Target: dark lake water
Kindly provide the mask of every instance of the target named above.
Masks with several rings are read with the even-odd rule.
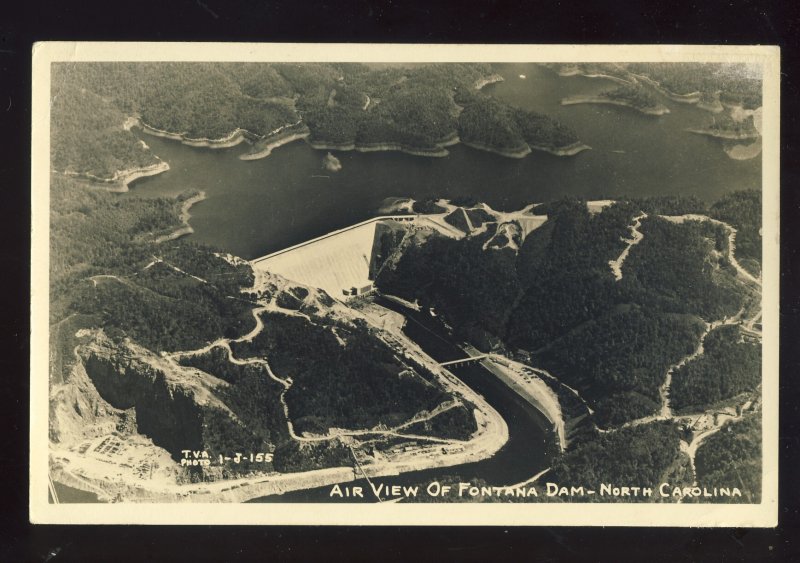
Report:
[[[463,482],[473,482],[480,479],[493,486],[504,486],[521,483],[547,467],[556,447],[556,439],[551,425],[545,417],[493,374],[478,364],[451,369],[453,373],[471,388],[483,396],[497,411],[507,423],[509,435],[507,443],[490,459],[446,468],[440,468],[404,473],[398,476],[379,477],[371,479],[377,488],[382,482],[385,486],[401,485],[426,485],[432,481],[456,477]],[[459,349],[441,325],[426,312],[415,312],[385,299],[377,298],[379,304],[402,314],[408,319],[404,332],[428,354],[439,362],[452,360],[464,357],[465,353]],[[250,502],[377,502],[367,483],[364,479],[345,484],[363,486],[364,496],[363,500],[330,498],[331,486],[297,491],[255,499]]]
[[[448,158],[419,157],[396,152],[366,153],[333,151],[344,167],[337,173],[324,171],[321,160],[327,151],[314,150],[301,140],[278,148],[266,160],[242,161],[237,157],[248,150],[246,146],[218,150],[189,147],[173,141],[142,134],[155,153],[170,164],[171,171],[135,182],[131,193],[145,196],[173,195],[192,188],[206,191],[209,198],[193,207],[191,223],[195,230],[194,239],[249,259],[272,252],[373,216],[387,197],[472,196],[499,209],[512,209],[566,195],[594,198],[628,195],[693,194],[709,202],[733,190],[760,188],[761,160],[733,161],[724,152],[719,141],[683,131],[711,120],[709,112],[663,99],[672,113],[659,117],[642,115],[630,108],[596,105],[560,106],[559,101],[566,96],[597,93],[616,85],[608,80],[558,76],[550,70],[529,63],[498,66],[506,81],[488,86],[486,91],[516,106],[547,113],[575,129],[581,140],[594,148],[572,157],[559,157],[536,151],[523,159],[511,159],[458,145],[451,148]]]

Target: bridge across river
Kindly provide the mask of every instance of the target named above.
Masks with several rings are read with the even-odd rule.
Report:
[[[482,355],[476,355],[440,363],[439,365],[443,367],[457,367],[470,364],[479,362],[488,356],[484,354]]]

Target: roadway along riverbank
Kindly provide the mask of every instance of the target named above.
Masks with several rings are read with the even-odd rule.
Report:
[[[495,374],[478,363],[452,369],[452,377],[481,397],[497,411],[507,425],[508,436],[504,446],[493,455],[479,461],[416,471],[402,472],[386,482],[392,485],[418,485],[454,476],[466,481],[479,479],[497,487],[530,480],[531,476],[548,468],[550,458],[559,446],[557,436],[549,420],[524,397],[517,393]],[[403,337],[439,363],[464,357],[465,353],[432,316],[425,311],[417,311],[405,307],[397,302],[380,296],[374,299],[378,306],[396,314],[387,317],[385,323],[402,327]],[[321,486],[257,499],[253,502],[330,502],[331,486]],[[374,497],[363,499],[348,498],[345,502],[376,502]],[[365,479],[360,479],[351,484],[370,489]],[[370,473],[372,481],[377,479]]]

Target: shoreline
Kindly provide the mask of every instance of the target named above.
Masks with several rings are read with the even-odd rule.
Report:
[[[587,78],[593,78],[609,80],[619,84],[628,85],[636,84],[634,82],[615,76],[602,73],[588,73],[583,71],[576,67],[573,67],[565,70],[561,69],[555,71],[558,76],[563,77],[570,77],[579,76]]]
[[[726,154],[733,160],[740,160],[740,161],[752,159],[760,155],[762,151],[762,146],[760,142],[757,141],[749,145],[737,145],[725,149]]]
[[[645,75],[638,74],[628,71],[634,78],[640,80],[653,87],[660,93],[673,101],[680,103],[692,104],[696,104],[700,102],[702,95],[702,93],[698,91],[685,94],[678,94],[665,88],[658,82]]]
[[[157,244],[170,241],[195,232],[189,223],[191,216],[190,210],[192,206],[206,199],[208,195],[203,191],[201,191],[183,201],[181,208],[180,219],[184,226],[178,228],[174,231],[168,234],[157,237],[153,243]]]
[[[611,75],[600,73],[591,73],[593,74],[585,73],[580,73],[580,77],[581,76],[588,78],[593,78],[604,79],[609,80],[622,85],[631,85],[636,82],[629,81],[622,78]]]
[[[395,151],[416,156],[439,158],[448,156],[450,152],[445,149],[461,142],[456,131],[441,140],[435,143],[435,148],[415,148],[399,143],[382,142],[376,143],[360,143],[356,142],[346,143],[331,143],[323,141],[319,141],[307,140],[310,147],[317,150],[332,150],[345,152],[352,151],[364,153],[375,152],[388,152]]]
[[[720,101],[717,97],[713,102],[708,103],[708,102],[699,101],[696,105],[697,108],[716,114],[722,113],[725,109],[724,105]]]
[[[505,81],[504,77],[496,73],[493,74],[475,81],[474,86],[474,90],[480,90],[486,86],[492,84]]]
[[[461,140],[463,144],[474,149],[492,153],[509,158],[514,158],[519,159],[523,158],[532,152],[531,148],[526,142],[522,148],[514,149],[509,150],[505,149],[498,149],[487,146],[480,143],[470,142]]]
[[[275,149],[298,140],[305,139],[311,134],[308,128],[304,126],[305,131],[280,136],[271,140],[266,139],[259,141],[254,145],[254,150],[257,146],[258,150],[246,153],[239,156],[239,160],[247,161],[256,160],[268,157],[272,152]]]
[[[88,173],[75,173],[65,172],[65,175],[78,179],[82,179],[88,181],[92,187],[100,188],[113,193],[125,193],[130,191],[130,184],[139,179],[146,177],[154,176],[167,171],[171,168],[168,163],[157,157],[160,162],[144,167],[139,167],[116,171],[111,178],[101,178]]]
[[[708,136],[719,139],[740,141],[745,140],[756,140],[761,137],[758,132],[742,133],[737,133],[725,131],[719,131],[708,129],[701,129],[689,128],[684,131],[700,135]]]
[[[274,142],[269,139],[282,134],[284,130],[300,125],[302,120],[292,123],[285,124],[263,136],[245,129],[237,127],[226,136],[214,139],[208,138],[189,138],[186,133],[177,133],[159,129],[145,123],[139,118],[129,118],[130,123],[139,127],[146,133],[155,136],[178,141],[188,146],[199,148],[221,149],[234,147],[244,142],[253,142],[257,144],[263,142],[268,142],[268,146]],[[281,139],[275,139],[276,142]]]
[[[130,184],[135,181],[142,178],[158,175],[171,169],[168,163],[159,159],[159,163],[146,169],[141,169],[130,171],[123,171],[123,177],[120,181],[124,187],[126,192],[130,190]]]
[[[509,158],[521,159],[535,151],[545,152],[552,155],[562,157],[573,156],[587,150],[591,150],[592,147],[580,141],[561,147],[553,148],[542,145],[537,145],[525,143],[524,148],[513,150],[495,149],[479,143],[467,142],[462,141],[462,144],[471,148],[495,154]]]
[[[527,143],[522,147],[512,150],[497,149],[478,143],[462,141],[456,131],[436,143],[434,148],[416,148],[400,143],[383,142],[375,143],[360,143],[356,142],[338,143],[310,140],[311,132],[304,123],[300,131],[288,134],[282,134],[272,140],[266,137],[255,142],[253,151],[242,154],[238,158],[244,161],[256,160],[268,157],[274,149],[299,140],[305,140],[310,147],[316,150],[369,153],[374,152],[400,152],[414,156],[434,158],[444,158],[450,154],[446,147],[462,144],[471,148],[500,155],[505,157],[518,159],[523,158],[534,150],[548,153],[557,156],[573,156],[592,147],[579,141],[563,147],[554,148],[541,145],[532,145]],[[159,130],[145,124],[137,119],[137,123],[147,134],[178,141],[189,146],[217,149],[234,147],[244,141],[250,142],[247,135],[255,135],[239,128],[226,138],[214,140],[202,139],[187,139],[183,135]],[[297,126],[300,122],[288,126]]]
[[[582,76],[582,72],[576,67],[574,66],[566,69],[562,67],[555,71],[557,75],[561,77],[565,77]]]
[[[217,139],[203,138],[195,138],[187,137],[187,133],[176,133],[158,129],[147,124],[136,118],[136,125],[145,133],[154,136],[178,141],[185,145],[200,148],[221,149],[234,147],[247,140],[248,135],[255,136],[255,134],[240,128],[236,128],[226,136]]]
[[[189,146],[201,148],[210,148],[215,149],[230,148],[240,144],[246,140],[246,131],[237,128],[233,133],[226,138],[216,139],[198,139],[184,138],[181,142]]]
[[[573,156],[578,154],[581,152],[592,149],[592,147],[580,141],[576,141],[575,143],[554,149],[545,146],[528,144],[529,147],[533,150],[545,152],[557,156]]]
[[[480,363],[494,374],[516,393],[527,401],[551,423],[558,438],[559,446],[562,452],[566,450],[568,443],[566,436],[566,424],[557,394],[544,380],[532,373],[528,375],[522,371],[523,365],[517,363],[504,356],[496,354],[491,354]]]
[[[602,96],[580,95],[562,99],[559,103],[563,106],[582,104],[599,104],[612,105],[626,107],[633,109],[645,115],[660,116],[670,113],[668,108],[660,105],[655,108],[643,108],[622,100],[616,100]]]

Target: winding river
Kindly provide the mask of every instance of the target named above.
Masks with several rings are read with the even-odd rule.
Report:
[[[477,364],[451,369],[456,376],[484,397],[491,406],[495,408],[507,423],[509,434],[508,442],[491,458],[463,465],[410,472],[396,476],[371,478],[376,487],[382,483],[389,485],[424,485],[433,480],[441,480],[448,477],[457,477],[464,482],[480,479],[491,485],[498,486],[512,485],[526,480],[547,467],[551,458],[557,447],[552,426],[545,417],[489,371]],[[439,362],[462,358],[465,354],[437,320],[424,311],[418,312],[377,296],[376,301],[379,305],[404,315],[407,321],[403,331],[429,355]],[[349,498],[344,501],[330,496],[331,486],[327,486],[254,499],[250,502],[377,502],[365,479],[346,484],[364,486],[365,498],[361,500]]]

